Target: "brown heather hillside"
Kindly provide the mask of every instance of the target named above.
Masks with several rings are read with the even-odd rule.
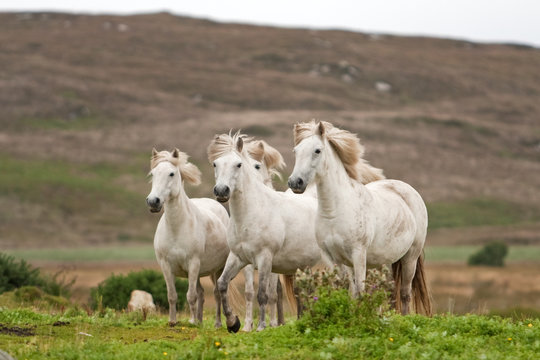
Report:
[[[0,247],[47,247],[151,241],[157,218],[146,210],[144,200],[150,188],[146,178],[151,147],[171,149],[176,146],[191,155],[204,174],[203,186],[189,189],[190,194],[210,197],[213,175],[204,153],[212,135],[235,128],[263,138],[282,152],[288,165],[284,180],[292,170],[292,124],[318,117],[358,133],[366,147],[366,159],[385,170],[386,176],[404,180],[418,189],[430,207],[430,244],[479,243],[498,237],[517,244],[540,243],[540,49],[514,45],[491,45],[452,40],[371,35],[341,31],[319,31],[226,24],[162,14],[123,17],[32,13],[3,13],[0,19]],[[377,91],[377,82],[391,84],[390,92]]]

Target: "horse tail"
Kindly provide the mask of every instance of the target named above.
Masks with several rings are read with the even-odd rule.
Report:
[[[425,278],[423,254],[417,259],[415,274],[412,283],[412,295],[414,299],[414,305],[416,313],[420,313],[421,311],[428,316],[432,316],[433,312],[432,305],[432,297]],[[392,296],[392,302],[397,312],[401,312],[401,293],[402,271],[402,267],[401,260],[400,260],[392,264],[392,271],[395,287]]]
[[[414,276],[412,285],[412,289],[414,296],[414,301],[417,314],[422,306],[424,314],[431,317],[433,313],[431,293],[427,285],[425,276],[424,267],[424,258],[423,253],[417,260],[416,272]]]
[[[297,312],[298,310],[297,296],[295,293],[294,275],[283,275],[285,293],[288,301],[292,309],[296,308]]]
[[[228,291],[228,298],[230,306],[237,311],[240,312],[243,310],[243,306],[244,300],[240,292],[237,288],[233,283],[232,280],[229,284]]]

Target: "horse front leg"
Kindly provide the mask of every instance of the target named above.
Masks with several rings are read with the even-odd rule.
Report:
[[[360,297],[363,293],[365,288],[366,270],[366,263],[367,261],[366,250],[362,248],[353,250],[353,265],[354,277],[355,283],[353,287],[353,296],[356,298]]]
[[[268,251],[264,251],[257,259],[257,265],[259,274],[258,297],[259,311],[259,323],[256,331],[261,331],[265,329],[266,325],[265,320],[265,314],[266,306],[268,302],[268,296],[267,292],[268,288],[268,283],[271,275],[272,263],[272,254]]]
[[[278,325],[277,305],[278,301],[277,285],[279,281],[279,275],[274,273],[270,273],[269,278],[267,291],[268,299],[268,305],[270,320],[270,327],[277,327]]]
[[[197,319],[198,323],[202,323],[203,321],[203,307],[205,299],[204,298],[204,289],[201,284],[200,279],[199,277],[197,280]]]
[[[165,262],[160,262],[160,264],[164,277],[166,284],[168,301],[169,305],[169,325],[173,326],[177,324],[176,315],[177,293],[175,286],[175,276],[172,272],[171,268],[169,264]]]
[[[190,318],[189,323],[193,324],[197,324],[197,302],[198,298],[197,289],[197,284],[199,280],[200,261],[197,259],[192,259],[188,267],[188,283],[187,300],[190,310]]]
[[[245,293],[246,309],[245,322],[244,326],[243,331],[250,332],[253,327],[253,308],[254,286],[254,268],[251,264],[244,267],[245,283]]]
[[[229,303],[227,292],[230,281],[235,277],[246,264],[246,263],[239,259],[234,253],[230,252],[226,262],[226,264],[222,274],[219,278],[217,284],[221,297],[223,307],[223,311],[226,319],[227,328],[229,332],[238,332],[241,325],[238,316],[234,315]]]

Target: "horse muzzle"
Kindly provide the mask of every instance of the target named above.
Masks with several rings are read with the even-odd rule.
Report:
[[[216,200],[221,203],[224,203],[228,201],[230,197],[230,189],[228,186],[224,185],[216,185],[213,190],[215,197],[216,195]]]
[[[162,209],[162,203],[159,198],[155,197],[157,198],[147,198],[146,200],[147,204],[149,207],[150,212],[155,213],[159,213]]]
[[[298,177],[292,178],[294,177],[290,177],[288,181],[288,186],[294,193],[298,194],[302,194],[305,190],[307,185],[303,180],[302,178]]]

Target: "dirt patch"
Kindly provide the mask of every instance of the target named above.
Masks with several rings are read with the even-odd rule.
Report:
[[[0,334],[4,334],[12,336],[21,336],[19,337],[31,336],[35,335],[35,328],[25,328],[16,326],[12,326],[12,327],[2,324],[0,324]]]
[[[65,326],[70,324],[70,322],[58,321],[56,321],[56,322],[51,325],[54,326]]]

